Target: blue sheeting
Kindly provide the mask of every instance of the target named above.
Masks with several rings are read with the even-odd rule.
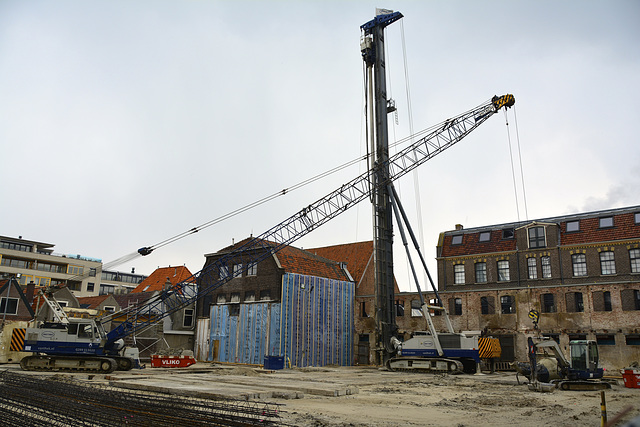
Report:
[[[354,283],[288,273],[283,276],[281,302],[240,304],[239,315],[229,316],[229,305],[213,305],[211,311],[211,326],[209,360],[223,362],[262,364],[265,356],[284,356],[285,366],[296,366],[353,365],[353,318],[355,287]],[[218,350],[216,355],[212,350],[217,346]]]

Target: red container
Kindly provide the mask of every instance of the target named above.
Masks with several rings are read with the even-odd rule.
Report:
[[[167,367],[171,368],[180,367],[187,367],[196,363],[195,357],[191,356],[173,356],[151,355],[151,367]]]
[[[621,370],[624,382],[625,387],[630,388],[640,388],[640,370],[626,369]]]

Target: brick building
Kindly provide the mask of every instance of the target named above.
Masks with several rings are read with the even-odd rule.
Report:
[[[485,330],[500,337],[503,348],[503,360],[526,360],[526,338],[537,332],[528,314],[533,310],[539,313],[539,333],[556,339],[564,349],[572,339],[594,339],[599,343],[602,365],[606,368],[620,368],[640,359],[640,206],[630,207],[468,229],[457,225],[455,230],[441,233],[437,247],[438,287],[456,330]]]
[[[351,365],[353,360],[352,345],[354,283],[345,265],[292,246],[286,246],[276,253],[255,264],[243,265],[241,258],[256,259],[260,254],[247,254],[241,248],[251,239],[246,239],[219,251],[206,255],[206,262],[199,280],[202,286],[225,277],[233,278],[198,300],[198,317],[197,339],[195,352],[199,359],[223,362],[262,364],[265,356],[283,357],[291,366],[322,366],[328,364]],[[219,259],[236,253],[239,257],[218,268],[209,267]],[[268,250],[262,247],[249,252]]]

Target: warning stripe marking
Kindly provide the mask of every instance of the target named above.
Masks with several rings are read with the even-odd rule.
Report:
[[[26,328],[16,328],[13,330],[10,347],[10,351],[23,351],[26,331]]]

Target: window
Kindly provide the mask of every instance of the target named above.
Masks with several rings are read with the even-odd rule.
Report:
[[[570,292],[565,294],[565,298],[567,310],[567,312],[584,312],[584,307],[583,296],[581,292]]]
[[[481,306],[481,314],[485,315],[490,314],[494,314],[495,312],[495,308],[493,298],[493,297],[488,296],[490,297],[482,297],[480,298]]]
[[[629,252],[630,264],[630,268],[632,273],[640,273],[640,249],[635,248],[637,249],[630,249]]]
[[[117,307],[113,306],[104,306],[103,309],[107,312],[113,313],[115,312],[115,308]]]
[[[115,286],[113,285],[105,284],[101,284],[100,287],[99,294],[102,295],[113,294],[115,291]]]
[[[462,315],[462,299],[460,298],[453,298],[449,299],[449,305],[450,311],[452,315]]]
[[[78,331],[78,335],[77,333],[78,338],[92,338],[92,328],[91,324],[79,324]]]
[[[638,212],[634,214],[634,221],[636,225],[640,224],[640,212]]]
[[[498,276],[498,281],[510,281],[509,264],[508,260],[502,260],[497,262]]]
[[[634,289],[624,289],[620,291],[621,296],[622,310],[625,311],[629,311],[640,310],[640,290]]]
[[[559,344],[560,342],[560,335],[558,334],[542,334],[543,337],[551,339],[555,341]]]
[[[594,311],[612,311],[611,297],[611,293],[608,291],[596,291],[592,293],[593,303],[593,307]]]
[[[429,305],[432,306],[442,307],[442,305],[438,300],[434,298],[435,299],[430,299],[428,302]],[[430,309],[429,312],[431,316],[439,316],[442,314],[442,310],[440,310]]]
[[[486,262],[477,262],[475,265],[475,278],[477,283],[486,283],[487,281]]]
[[[192,327],[194,323],[194,310],[192,309],[184,309],[183,326],[184,327]]]
[[[603,294],[603,299],[604,311],[612,311],[611,299],[611,295],[609,291],[604,291]]]
[[[506,295],[508,296],[502,296],[500,297],[501,307],[501,313],[504,314],[510,314],[515,313],[514,306],[514,301],[512,296]]]
[[[554,294],[550,293],[546,293],[541,295],[541,304],[542,312],[545,313],[552,313],[556,312],[556,310]]]
[[[479,235],[479,242],[485,242],[490,241],[491,236],[491,232],[487,231],[488,232],[481,232]]]
[[[543,248],[546,246],[545,237],[545,231],[544,227],[532,227],[528,229],[529,248]]]
[[[603,217],[599,218],[599,228],[609,228],[614,226],[613,216],[609,216],[607,217]]]
[[[240,310],[240,305],[238,304],[235,304],[227,306],[229,311],[229,316],[233,316],[235,317],[239,316]]]
[[[93,283],[89,282],[88,284],[87,282],[87,292],[93,292],[95,287],[95,283]]]
[[[574,220],[576,221],[568,221],[566,224],[566,232],[576,232],[580,230],[579,223],[580,225],[579,220]]]
[[[421,305],[420,300],[412,300],[411,303],[411,317],[418,317],[422,316]]]
[[[537,259],[534,257],[529,257],[528,259],[527,257],[528,278],[531,279],[537,279],[538,275],[537,274]]]
[[[366,305],[366,301],[361,301],[360,306],[360,317],[365,317],[363,318],[369,317],[367,312]]]
[[[224,294],[220,294],[217,296],[216,303],[218,304],[222,304],[226,303],[226,295]]]
[[[248,276],[256,276],[257,274],[257,263],[252,263],[248,266],[247,275]]]
[[[96,272],[97,274],[96,268],[90,268],[89,276],[92,277],[96,277]]]
[[[240,301],[240,293],[238,292],[232,292],[230,296],[230,302],[233,303],[239,303]]]
[[[227,278],[229,275],[229,271],[228,266],[224,265],[223,265],[219,267],[219,278],[222,279]]]
[[[580,276],[587,276],[586,255],[584,254],[573,254],[572,257],[573,276],[579,277]]]
[[[596,341],[599,346],[606,345],[615,345],[615,336],[610,334],[606,335],[596,335]]]
[[[640,346],[640,335],[638,334],[628,334],[630,335],[626,335],[625,338],[626,345],[631,345]]]
[[[464,284],[465,282],[465,277],[464,264],[457,264],[455,265],[454,266],[454,284]]]
[[[235,264],[233,267],[233,273],[234,277],[241,277],[242,275],[242,269],[243,265],[241,263],[239,264]]]
[[[600,257],[601,275],[609,275],[616,274],[614,251],[604,251],[600,253]]]
[[[82,275],[83,273],[83,268],[82,266],[68,265],[67,270],[67,274],[76,275]]]
[[[569,341],[583,340],[587,340],[587,335],[585,334],[570,334],[568,335]]]
[[[548,256],[543,256],[542,258],[541,256],[542,277],[545,278],[551,278],[551,266],[550,257]]]
[[[260,300],[269,300],[271,299],[270,290],[266,289],[268,290],[261,290],[260,293]]]
[[[404,301],[402,300],[396,300],[395,302],[396,316],[399,317],[403,317],[404,315]]]
[[[18,304],[18,299],[16,298],[11,298],[4,297],[0,298],[0,314],[17,314]]]
[[[515,234],[514,229],[512,228],[507,228],[502,230],[502,238],[505,239],[513,239]]]
[[[464,235],[454,235],[452,238],[452,245],[458,245],[462,244],[463,236]]]
[[[254,302],[255,300],[255,291],[246,291],[244,295],[244,301],[247,302]]]

